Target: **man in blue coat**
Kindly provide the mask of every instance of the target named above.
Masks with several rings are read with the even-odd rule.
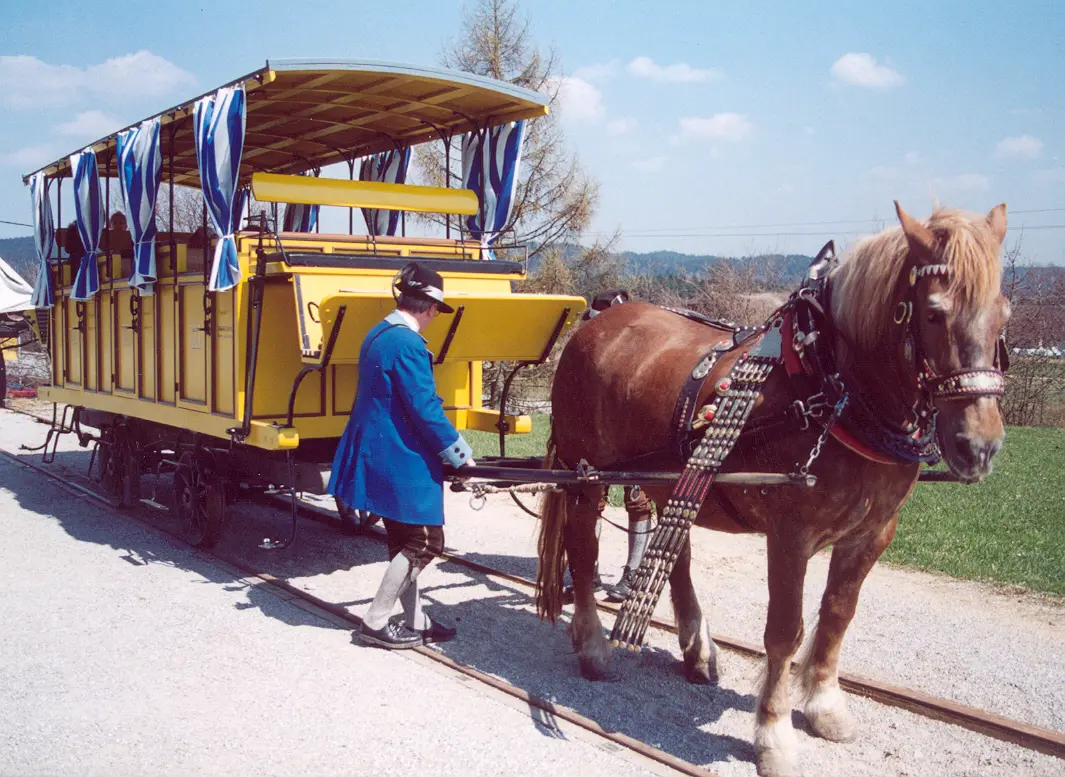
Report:
[[[455,312],[444,301],[442,276],[413,262],[404,267],[393,284],[398,308],[369,331],[360,349],[358,386],[354,408],[336,453],[328,491],[349,507],[381,516],[387,532],[390,562],[371,606],[364,617],[360,637],[366,643],[391,649],[413,647],[425,643],[453,639],[456,629],[431,621],[423,611],[417,579],[422,569],[443,550],[443,462],[456,467],[474,464],[471,448],[445,416],[441,399],[436,393],[430,353],[420,332],[437,314]],[[397,601],[402,604],[403,617],[389,618]]]

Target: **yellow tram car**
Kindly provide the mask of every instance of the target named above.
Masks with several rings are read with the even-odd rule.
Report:
[[[114,177],[131,173],[121,131],[91,145],[105,211],[97,251],[75,262],[58,251],[77,243],[72,229],[56,231],[55,249],[41,259],[49,297],[41,329],[52,359],[52,385],[40,390],[43,399],[72,408],[52,431],[73,430],[99,447],[96,464],[106,486],[125,503],[137,501],[142,474],[174,469],[174,502],[196,545],[217,543],[227,507],[246,483],[322,494],[333,455],[355,400],[360,344],[368,330],[393,308],[392,279],[412,259],[441,272],[455,315],[438,318],[425,330],[445,411],[458,429],[527,433],[531,419],[485,408],[482,403],[482,360],[539,363],[586,306],[581,297],[514,293],[512,283],[525,277],[527,262],[463,227],[463,219],[486,209],[486,192],[355,179],[356,162],[430,142],[445,142],[449,172],[461,139],[470,154],[497,129],[547,114],[544,96],[479,76],[425,68],[360,62],[274,62],[217,90],[153,116],[146,126],[157,127],[158,180],[170,203],[154,213],[154,279],[135,276],[147,239],[132,224],[125,233],[106,210]],[[208,127],[203,103],[220,100],[224,90],[243,99],[242,151],[233,166],[235,194],[251,192],[266,209],[250,218],[239,213],[229,240],[231,285],[222,289],[217,282],[221,235],[217,224],[188,233],[174,230],[175,187],[202,185],[206,204],[211,193],[201,179]],[[380,213],[434,212],[447,217],[445,238],[353,233],[358,208]],[[74,178],[75,198],[84,196],[80,158],[71,155],[25,177],[34,189],[38,233],[54,199],[61,211],[63,178]],[[284,230],[276,206],[347,208],[349,234]],[[347,162],[349,179],[317,177],[322,167]],[[84,288],[85,262],[95,262],[98,290],[88,295]],[[123,187],[125,214],[137,218],[136,199]]]

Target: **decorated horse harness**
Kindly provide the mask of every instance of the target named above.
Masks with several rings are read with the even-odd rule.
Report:
[[[849,373],[834,345],[839,342],[853,352],[854,347],[832,318],[830,271],[836,263],[834,244],[829,241],[815,259],[799,289],[760,327],[745,330],[726,322],[707,319],[689,311],[670,310],[721,331],[724,336],[692,369],[676,403],[672,424],[675,447],[686,464],[660,516],[659,523],[637,572],[630,594],[624,602],[611,634],[611,645],[638,650],[655,607],[718,472],[742,435],[783,427],[797,432],[818,424],[822,429],[806,460],[791,474],[794,483],[811,487],[817,483],[809,471],[829,436],[863,457],[886,464],[931,463],[942,458],[936,439],[936,401],[1003,395],[1003,371],[1008,368],[1008,352],[1000,338],[993,369],[962,370],[943,376],[936,374],[920,345],[920,333],[913,314],[920,279],[951,275],[948,264],[910,265],[908,280],[895,307],[896,344],[914,368],[912,389],[916,395],[911,418],[899,422],[884,418],[866,400],[856,377]],[[776,367],[783,365],[797,397],[780,417],[760,418],[748,427],[748,419],[761,396],[761,388]],[[712,377],[714,367],[722,357],[738,349],[745,349],[724,377]],[[707,380],[715,380],[711,400],[695,410]]]

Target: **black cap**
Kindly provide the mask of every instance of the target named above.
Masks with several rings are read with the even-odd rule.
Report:
[[[401,293],[428,299],[437,303],[440,311],[444,313],[454,313],[454,309],[444,301],[443,288],[443,279],[439,273],[421,266],[414,262],[409,262],[397,275],[393,284],[395,289]]]

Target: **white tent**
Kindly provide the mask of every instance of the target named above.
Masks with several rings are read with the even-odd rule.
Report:
[[[31,301],[33,288],[16,273],[4,260],[0,257],[0,315],[7,313],[14,313],[33,308]]]

